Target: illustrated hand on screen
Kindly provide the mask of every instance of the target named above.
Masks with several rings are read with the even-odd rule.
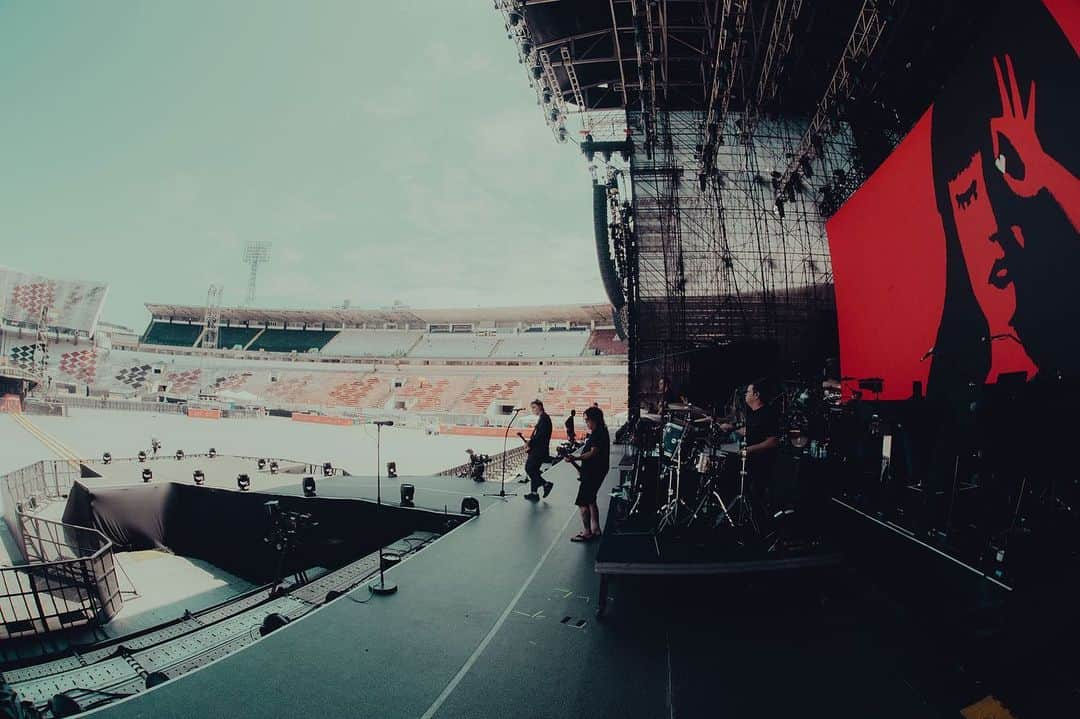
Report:
[[[1032,80],[1026,111],[1024,107],[1010,55],[1005,55],[1006,72],[1008,77],[1007,84],[997,57],[993,61],[1002,107],[1002,116],[990,119],[990,128],[995,164],[1014,193],[1023,197],[1031,197],[1047,185],[1040,172],[1053,162],[1046,154],[1038,137],[1035,127],[1035,108],[1036,86]],[[1006,139],[1015,149],[1023,168],[1023,177],[1017,177],[1018,168],[1009,168],[1000,146],[1002,138]]]

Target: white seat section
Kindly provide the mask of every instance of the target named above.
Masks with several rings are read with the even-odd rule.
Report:
[[[351,357],[375,357],[388,358],[404,356],[422,335],[421,331],[395,330],[373,330],[347,329],[339,332],[320,352],[324,355]]]
[[[589,337],[588,331],[548,331],[546,332],[531,332],[500,335],[500,341],[491,356],[499,358],[534,358],[553,357],[566,358],[580,356],[584,350]]]
[[[426,334],[417,346],[409,353],[409,357],[432,358],[482,358],[490,356],[499,338],[470,334]]]

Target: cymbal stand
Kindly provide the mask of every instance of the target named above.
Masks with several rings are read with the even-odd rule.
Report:
[[[684,501],[680,498],[679,493],[681,479],[682,459],[682,451],[686,432],[679,439],[672,455],[673,466],[668,469],[668,500],[657,513],[661,515],[656,531],[658,535],[667,527],[676,525],[678,521],[679,505],[686,506]]]
[[[749,524],[752,528],[755,534],[761,534],[754,518],[749,496],[746,493],[746,485],[748,453],[745,447],[740,452],[741,458],[739,494],[732,500],[730,506],[717,520],[717,527],[725,517],[734,528],[742,528]]]

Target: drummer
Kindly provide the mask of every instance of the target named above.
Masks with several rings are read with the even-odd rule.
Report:
[[[762,378],[756,380],[747,386],[744,399],[748,409],[745,426],[738,428],[726,421],[718,426],[722,431],[735,433],[745,444],[745,448],[750,462],[748,470],[752,476],[767,478],[771,475],[773,463],[776,451],[779,446],[780,426],[779,413],[771,401],[766,381]]]
[[[679,401],[679,397],[672,386],[670,378],[665,376],[661,376],[658,381],[657,388],[657,401],[652,410],[657,413],[662,413],[666,411],[668,406]]]

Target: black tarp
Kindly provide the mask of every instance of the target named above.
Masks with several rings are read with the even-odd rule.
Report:
[[[419,530],[443,533],[462,518],[418,509],[408,509],[356,499],[310,498],[244,492],[171,483],[127,487],[91,488],[77,481],[70,492],[63,519],[65,523],[95,528],[109,538],[121,552],[160,548],[179,555],[201,559],[255,583],[274,580],[279,554],[265,539],[271,528],[265,503],[276,499],[282,511],[308,512],[318,524],[291,555],[285,567],[286,574],[314,566],[338,566]]]

